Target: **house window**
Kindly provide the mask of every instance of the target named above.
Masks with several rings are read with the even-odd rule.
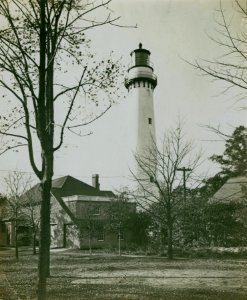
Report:
[[[101,211],[100,207],[96,206],[98,207],[94,207],[92,213],[92,215],[97,216],[101,215]]]
[[[105,240],[105,235],[103,230],[102,230],[98,232],[97,236],[97,240],[101,242]]]
[[[120,240],[124,240],[125,237],[124,232],[125,231],[121,230],[120,231],[118,234],[118,241],[120,237]]]
[[[152,118],[148,118],[148,124],[151,125],[152,123]]]

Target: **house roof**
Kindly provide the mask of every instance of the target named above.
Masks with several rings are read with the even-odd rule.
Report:
[[[67,175],[68,176],[61,177],[53,180],[52,183],[52,191],[56,190],[56,193],[59,189],[59,195],[62,197],[77,195],[94,196],[113,197],[114,195],[115,194],[111,191],[102,191],[77,179],[71,176]]]
[[[61,197],[66,197],[75,195],[92,196],[110,197],[114,197],[115,196],[113,192],[111,191],[102,191],[77,179],[71,176],[67,175],[53,180],[52,183],[52,192],[54,195],[58,195]],[[30,194],[38,193],[40,196],[40,189],[39,191],[40,184],[37,184],[31,188],[27,193],[27,194],[32,193]],[[36,199],[41,198],[36,195]],[[42,199],[37,200],[38,201]]]
[[[226,203],[233,202],[240,203],[247,202],[247,176],[236,176],[238,177],[233,177],[228,179],[224,185],[218,190],[210,200],[209,202],[212,203],[219,202]]]

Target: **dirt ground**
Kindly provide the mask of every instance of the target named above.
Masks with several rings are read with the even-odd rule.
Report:
[[[151,300],[156,299],[179,300],[199,300],[203,299],[218,300],[242,300],[247,299],[247,259],[188,259],[178,258],[173,261],[169,261],[165,258],[124,255],[120,257],[116,255],[99,253],[91,256],[84,252],[64,250],[51,250],[51,276],[48,280],[48,289],[49,299],[56,300],[99,299],[103,300],[118,299],[130,299]],[[8,289],[0,283],[0,300],[18,299],[20,300],[35,299],[35,292],[37,269],[37,256],[32,256],[29,250],[20,253],[20,259],[17,263],[14,258],[14,250],[9,251],[0,251],[0,273],[7,278]],[[11,290],[11,296],[7,295]]]

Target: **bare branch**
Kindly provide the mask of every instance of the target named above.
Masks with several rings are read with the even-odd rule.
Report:
[[[54,151],[58,150],[62,145],[63,142],[64,132],[65,127],[71,113],[74,103],[75,100],[81,86],[81,83],[83,79],[87,68],[85,67],[80,79],[80,80],[74,94],[72,99],[67,113],[63,123],[60,135],[60,144],[59,142],[58,146],[54,147],[53,150]]]
[[[113,105],[109,105],[106,109],[94,118],[89,121],[79,124],[66,127],[69,129],[76,128],[88,125],[92,123],[104,115],[112,106]]]
[[[223,8],[224,1],[220,1],[219,10],[218,10],[220,22],[216,20],[217,29],[216,29],[217,37],[208,36],[211,40],[221,47],[224,51],[223,55],[217,59],[213,60],[196,60],[192,63],[187,61],[187,63],[194,67],[197,70],[201,71],[203,75],[209,76],[213,79],[222,81],[228,84],[223,93],[227,93],[232,88],[238,88],[243,89],[246,97],[247,83],[247,77],[246,73],[247,67],[246,65],[247,61],[247,53],[246,49],[247,43],[247,37],[245,32],[234,32],[232,22],[234,16],[233,14],[231,20],[227,15]],[[238,17],[246,19],[247,13],[243,3],[237,0],[235,2],[237,9]]]
[[[0,134],[13,137],[24,139],[27,141],[29,140],[24,136],[16,134],[5,132],[7,131],[0,131]]]
[[[25,146],[28,146],[28,144],[17,144],[19,145],[9,146],[4,150],[0,152],[0,155],[2,155],[8,151],[14,149]]]
[[[209,125],[201,125],[210,131],[214,133],[223,138],[224,141],[226,138],[230,138],[232,136],[230,135],[225,133],[220,130],[219,125],[218,127],[214,127]]]

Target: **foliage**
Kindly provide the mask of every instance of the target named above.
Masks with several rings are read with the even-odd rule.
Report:
[[[246,207],[242,204],[235,203],[231,202],[227,203],[223,202],[213,202],[209,199],[212,195],[210,186],[209,188],[210,192],[208,195],[208,190],[204,186],[195,190],[187,191],[187,199],[185,207],[180,211],[178,211],[178,215],[174,232],[174,242],[177,247],[209,247],[213,245],[222,247],[239,246],[246,245],[247,241],[246,230],[246,224],[245,220],[246,216]]]
[[[220,164],[222,168],[222,173],[228,176],[236,176],[245,174],[247,170],[247,129],[243,126],[238,126],[234,131],[231,137],[226,141],[225,148],[223,155],[214,155],[210,158],[214,161]]]
[[[185,205],[179,208],[177,212],[176,226],[175,227],[176,229],[174,235],[175,235],[174,239],[175,245],[179,247],[192,246],[202,246],[208,244],[208,235],[206,217],[205,210],[206,210],[208,198],[202,196],[200,192],[200,188],[197,188],[193,190],[187,190],[187,194],[186,201]]]
[[[132,216],[129,222],[129,226],[132,234],[133,236],[133,241],[136,247],[145,247],[148,245],[149,239],[150,227],[152,223],[151,219],[150,214],[145,211],[141,210],[139,210],[132,214]]]
[[[181,228],[176,233],[176,239],[180,245],[196,245],[198,246],[214,244],[220,246],[242,245],[246,243],[244,228],[246,227],[243,216],[246,209],[235,203],[212,203],[210,200],[213,196],[225,183],[229,177],[233,176],[244,175],[246,170],[247,161],[246,150],[246,128],[243,126],[239,126],[234,131],[232,135],[226,142],[226,147],[223,155],[215,155],[210,158],[222,165],[222,171],[214,176],[203,181],[203,185],[195,190],[187,190],[187,198],[186,205],[179,213],[177,228]]]
[[[119,226],[123,228],[127,226],[130,220],[132,214],[135,213],[135,205],[134,203],[130,203],[128,198],[124,194],[120,194],[116,199],[114,198],[112,199],[108,208],[107,213],[109,217],[109,221],[108,226],[110,230],[117,231],[118,233]]]
[[[136,206],[135,203],[130,203],[128,198],[127,197],[125,192],[122,192],[116,199],[114,198],[112,199],[108,208],[107,213],[108,217],[106,226],[110,232],[116,232],[118,236],[118,247],[119,255],[121,255],[121,240],[124,239],[125,231],[127,230],[131,230],[132,228],[132,223],[134,219]]]
[[[91,203],[92,204],[87,203],[85,207],[83,209],[83,216],[81,220],[80,221],[80,235],[82,235],[78,238],[87,239],[88,239],[88,246],[90,253],[91,255],[92,253],[92,239],[96,237],[97,237],[98,232],[104,227],[103,221],[99,219],[98,212],[99,208],[100,210],[100,206],[99,204]]]
[[[1,221],[4,216],[4,212],[6,203],[7,203],[7,199],[6,195],[0,194],[0,219]]]
[[[246,228],[241,221],[239,217],[239,213],[241,212],[242,206],[236,203],[209,203],[205,212],[207,220],[207,229],[209,233],[210,239],[212,244],[216,246],[223,246],[227,247],[236,246],[246,245],[247,239],[246,232]]]
[[[208,199],[214,195],[224,184],[227,181],[228,177],[220,172],[220,173],[215,174],[214,176],[203,180],[203,184],[198,190],[198,195],[201,197],[207,198]]]

